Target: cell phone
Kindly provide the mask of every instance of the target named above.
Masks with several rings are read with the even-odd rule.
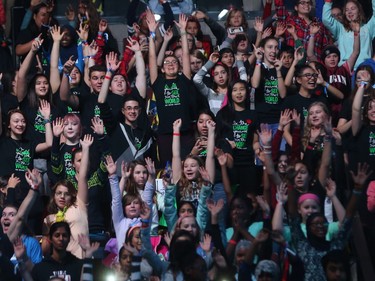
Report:
[[[244,31],[242,26],[238,27],[232,27],[228,28],[229,33],[232,34],[240,33]]]

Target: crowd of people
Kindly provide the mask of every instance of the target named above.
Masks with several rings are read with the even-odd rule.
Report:
[[[288,11],[283,0],[266,0],[263,15],[249,23],[242,9],[231,7],[223,27],[201,10],[175,16],[168,0],[158,0],[140,13],[141,0],[130,0],[127,18],[127,36],[124,40],[124,50],[120,51],[108,25],[91,0],[80,0],[78,7],[68,6],[66,11],[67,25],[62,25],[54,18],[54,1],[31,0],[14,45],[15,54],[21,59],[20,67],[16,69],[9,65],[1,73],[0,104],[0,191],[1,228],[0,239],[0,280],[68,281],[83,280],[175,280],[179,281],[230,280],[318,280],[361,280],[373,272],[375,263],[375,60],[372,44],[375,34],[375,14],[367,19],[360,1],[349,0],[344,4],[333,0],[317,1],[316,17],[312,16],[313,0],[295,0],[292,11]],[[8,46],[1,46],[0,64],[11,64]],[[5,38],[7,20],[0,0],[0,25]],[[357,249],[361,245],[368,253],[370,261],[364,264]],[[153,10],[156,6],[164,15],[162,24],[156,21]],[[212,32],[213,37],[203,33],[200,25],[204,22]],[[181,12],[193,8],[182,0]],[[365,237],[353,244],[353,236]]]

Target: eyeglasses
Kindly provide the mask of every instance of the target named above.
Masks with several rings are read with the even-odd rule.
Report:
[[[169,64],[177,65],[178,63],[178,61],[177,60],[173,60],[171,61],[164,61],[164,65],[171,65]]]
[[[129,106],[125,107],[125,110],[128,111],[138,111],[140,108],[138,106],[132,107]]]
[[[307,74],[303,74],[298,77],[305,77],[309,79],[311,79],[313,77],[314,78],[318,78],[318,74],[316,73],[305,73]]]
[[[312,2],[308,1],[301,1],[297,3],[304,6],[307,5],[312,5]]]
[[[310,225],[312,226],[321,227],[328,227],[329,223],[327,222],[319,222],[315,223],[311,223]]]

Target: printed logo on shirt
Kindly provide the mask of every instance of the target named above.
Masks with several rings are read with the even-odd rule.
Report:
[[[34,121],[34,127],[35,131],[41,133],[45,133],[45,129],[44,118],[41,114],[39,110],[38,111]]]
[[[23,172],[27,170],[29,165],[30,165],[31,159],[30,149],[24,149],[21,147],[18,148],[16,148],[15,165],[15,170]]]
[[[264,95],[265,103],[270,104],[278,104],[279,98],[278,83],[276,79],[272,76],[271,75],[271,79],[267,79],[265,80],[264,89]]]
[[[164,90],[164,100],[165,106],[177,106],[181,105],[181,103],[179,89],[176,84],[177,83],[171,83],[173,84],[169,87],[168,85],[165,85]]]
[[[138,151],[141,147],[141,140],[139,138],[135,137],[134,140],[134,144]]]
[[[64,155],[64,164],[65,170],[67,177],[75,177],[76,173],[74,167],[73,168],[72,158],[72,154],[68,152],[65,152]]]
[[[330,75],[329,79],[330,83],[329,81],[330,85],[332,83],[340,83],[344,85],[347,85],[346,77],[345,77],[341,75],[337,75],[333,74],[334,75]]]
[[[49,279],[56,278],[61,278],[66,281],[71,281],[72,279],[70,275],[66,273],[66,270],[62,270],[58,271],[53,271],[53,275],[49,277],[51,278]]]
[[[241,120],[238,122],[234,121],[232,126],[233,130],[234,137],[234,141],[237,149],[246,149],[246,141],[248,134],[248,128],[250,123],[251,125],[251,120],[249,119],[246,121],[250,121],[250,122],[246,122],[242,120]]]
[[[369,156],[374,156],[375,154],[375,133],[371,132],[370,131],[369,138]]]
[[[302,114],[303,112],[303,119],[304,121],[307,117],[308,115],[308,111],[304,106],[302,112],[303,110]]]

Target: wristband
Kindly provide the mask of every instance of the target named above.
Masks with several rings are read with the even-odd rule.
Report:
[[[327,81],[325,84],[325,88],[328,88],[329,84],[330,85]]]
[[[149,223],[149,219],[141,219],[142,224],[148,224]]]
[[[259,64],[259,67],[262,63],[262,61],[261,60],[257,60],[256,63],[257,67]]]
[[[181,134],[179,133],[173,133],[173,136],[181,136]]]
[[[87,55],[89,56],[84,56],[83,59],[89,58],[89,59],[93,57],[94,56]]]
[[[368,83],[367,81],[360,81],[360,87],[362,88],[366,88],[364,87],[369,84]]]
[[[88,42],[84,40],[83,41],[82,39],[81,44],[88,45]]]
[[[354,32],[354,36],[358,36],[360,34],[358,32]]]
[[[332,137],[332,135],[324,135],[324,142],[328,142],[331,141]]]
[[[111,80],[111,77],[106,75],[105,78],[106,79]]]
[[[102,36],[103,34],[103,32],[98,31],[98,36]]]
[[[114,69],[109,68],[108,67],[107,72],[109,72],[113,75],[114,75],[116,71],[112,70]]]
[[[39,190],[38,188],[40,187],[37,185],[31,184],[30,186],[30,190],[31,189],[36,192],[40,191]]]
[[[270,149],[273,147],[269,145],[263,145],[262,147],[265,149]]]
[[[156,33],[152,31],[151,30],[150,35],[154,40],[156,36]]]
[[[50,123],[52,122],[48,119],[44,119],[43,123],[44,121],[44,124]]]
[[[237,244],[237,242],[235,240],[231,239],[227,242],[230,244],[234,246],[238,245]]]
[[[180,36],[182,36],[188,34],[184,31],[182,31],[181,33],[180,31]]]
[[[264,149],[263,154],[268,155],[272,154],[272,152],[267,150],[265,150]]]

